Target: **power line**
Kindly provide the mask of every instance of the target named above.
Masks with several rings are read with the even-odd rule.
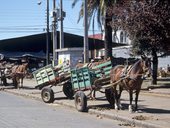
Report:
[[[4,30],[2,29],[7,30],[33,30],[44,29],[42,28],[14,28],[4,27],[0,27],[0,30]]]
[[[35,33],[39,32],[43,32],[41,31],[1,31],[0,29],[0,33],[30,33],[37,32]]]
[[[16,28],[14,27],[18,28],[22,27],[20,28],[25,27],[39,27],[37,26],[41,27],[39,26],[45,26],[45,24],[43,25],[28,25],[24,26],[26,25],[19,26],[21,25],[11,26],[7,26],[5,27],[14,28],[12,27]]]

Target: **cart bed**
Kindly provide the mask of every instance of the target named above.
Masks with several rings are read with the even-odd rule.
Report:
[[[101,83],[102,85],[107,84],[108,84],[109,81],[110,83],[110,71],[112,67],[111,65],[111,61],[106,61],[108,62],[105,62],[96,66],[92,67],[92,69],[90,69],[87,67],[83,67],[79,69],[75,69],[71,70],[71,80],[73,88],[75,91],[82,90],[80,91],[84,90],[87,90],[92,89],[97,86],[94,84],[97,83]]]
[[[72,85],[75,91],[78,90],[86,90],[90,88],[91,88],[93,79],[92,75],[94,75],[93,72],[90,71],[88,67],[83,67],[79,69],[75,69],[71,70],[71,79]]]
[[[55,68],[55,66],[54,68],[51,64],[49,65],[48,65],[37,70],[33,72],[34,77],[37,83],[37,86],[34,88],[40,88],[40,89],[44,87],[45,86],[52,85],[56,84],[60,82],[60,83],[69,79],[70,77],[70,68],[66,67]]]

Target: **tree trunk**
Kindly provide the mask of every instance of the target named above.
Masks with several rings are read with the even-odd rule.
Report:
[[[155,49],[152,49],[152,79],[151,84],[153,85],[157,85],[157,75],[158,63],[158,59],[157,54]]]
[[[110,57],[112,61],[112,26],[111,28],[110,23],[112,20],[111,16],[108,16],[106,12],[105,25],[105,41],[104,45],[105,49],[105,55],[104,57],[106,60],[109,56]]]

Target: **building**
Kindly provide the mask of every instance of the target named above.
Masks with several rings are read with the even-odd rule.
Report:
[[[117,58],[129,58],[131,57],[130,52],[131,45],[131,41],[128,36],[128,35],[125,31],[119,30],[117,31],[115,32],[117,33],[112,32],[113,38],[112,37],[113,42],[115,42],[117,44],[126,44],[123,46],[113,47],[112,50],[112,55]],[[170,56],[166,56],[162,57],[159,57],[158,60],[158,67],[166,67],[169,63],[170,65]],[[102,34],[96,34],[94,35],[90,35],[89,37],[97,39],[101,39],[104,40],[104,36],[106,35]],[[104,47],[102,50],[101,48],[98,52],[98,56],[104,56],[105,51]]]
[[[22,37],[9,39],[4,40],[0,40],[0,54],[4,54],[6,58],[16,58],[21,57],[26,54],[28,54],[33,56],[37,58],[41,58],[45,59],[46,53],[46,33],[41,33],[43,34],[39,34]],[[74,49],[82,49],[83,47],[84,37],[68,33],[64,33],[64,49],[73,49],[74,52]],[[89,50],[90,58],[96,57],[94,55],[94,53],[97,51],[104,48],[104,41],[102,40],[89,38]],[[52,37],[49,43],[49,48],[50,58],[52,59],[53,48],[52,44]],[[59,50],[59,32],[57,32],[57,44]],[[113,43],[113,47],[121,46],[124,44],[121,44]],[[52,36],[51,32],[50,34],[50,38]]]

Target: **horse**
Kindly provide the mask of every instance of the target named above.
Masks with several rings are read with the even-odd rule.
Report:
[[[24,64],[14,66],[12,70],[11,77],[12,75],[12,79],[15,87],[18,88],[23,87],[23,80],[26,75],[28,72],[27,71],[28,63],[22,63]]]
[[[133,94],[134,93],[136,94],[135,101],[135,111],[139,110],[138,109],[138,106],[137,101],[138,103],[138,98],[141,88],[141,87],[143,80],[143,76],[147,71],[151,71],[151,63],[150,59],[145,56],[141,56],[141,59],[139,60],[134,64],[131,67],[127,72],[126,76],[122,77],[124,78],[121,77],[125,67],[124,65],[118,65],[112,68],[110,73],[111,81],[110,81],[112,85],[113,89],[113,91],[115,102],[115,109],[117,110],[121,109],[120,99],[123,89],[127,90],[129,93],[129,98],[130,102],[129,107],[129,111],[132,112],[133,110],[132,106]]]

